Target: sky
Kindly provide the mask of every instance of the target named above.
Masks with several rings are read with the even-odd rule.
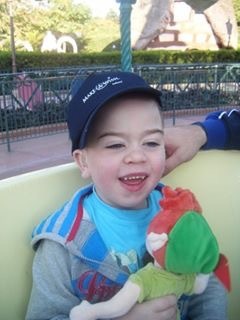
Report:
[[[118,12],[119,8],[119,3],[116,2],[116,0],[77,0],[77,2],[82,3],[83,3],[89,6],[92,11],[93,16],[105,17],[107,13],[108,13],[110,9],[113,9]]]

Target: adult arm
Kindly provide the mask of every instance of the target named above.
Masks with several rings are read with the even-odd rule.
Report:
[[[228,112],[216,112],[209,114],[203,122],[196,122],[191,125],[171,127],[165,129],[165,139],[166,153],[167,157],[166,162],[165,175],[171,171],[180,164],[192,159],[200,149],[206,150],[213,149],[233,149],[240,150],[240,111],[234,109]]]
[[[206,143],[201,148],[205,150],[212,149],[235,149],[240,150],[240,110],[233,109],[230,111],[216,112],[209,114],[203,122],[197,122],[193,124],[199,125],[205,132],[207,139]]]

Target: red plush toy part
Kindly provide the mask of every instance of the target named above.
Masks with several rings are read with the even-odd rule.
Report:
[[[218,278],[228,291],[231,291],[231,280],[229,266],[228,260],[225,255],[221,254],[220,253],[220,257],[219,262],[214,272],[217,278]]]
[[[184,214],[189,211],[194,211],[200,214],[202,210],[200,206],[193,193],[187,189],[177,188],[174,190],[167,186],[162,187],[163,198],[160,202],[161,210],[161,214],[155,216],[150,225],[148,229],[148,234],[152,232],[160,234],[163,233],[169,234],[172,228],[176,223],[177,220]]]

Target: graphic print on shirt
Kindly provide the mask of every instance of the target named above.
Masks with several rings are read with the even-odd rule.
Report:
[[[82,274],[79,279],[72,281],[72,285],[78,297],[82,300],[86,300],[90,302],[95,302],[107,300],[117,293],[121,287],[120,285],[101,274],[93,270],[89,270]]]
[[[117,252],[112,248],[111,250],[110,248],[110,253],[114,260],[117,262],[118,266],[123,267],[123,268],[128,270],[131,273],[133,273],[137,271],[140,267],[140,262],[137,254],[136,251],[132,249],[125,254],[121,252]]]

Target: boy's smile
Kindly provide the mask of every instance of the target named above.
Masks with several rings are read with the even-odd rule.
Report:
[[[123,183],[123,187],[124,187],[131,192],[136,192],[140,190],[144,185],[145,180],[147,179],[147,175],[146,175],[143,173],[138,173],[134,174],[130,174],[126,176],[118,178]]]
[[[87,147],[82,150],[75,150],[74,156],[81,169],[83,177],[87,178],[91,177],[95,185],[96,191],[101,199],[107,203],[115,207],[134,209],[145,207],[147,198],[149,194],[154,188],[159,181],[164,170],[165,158],[165,154],[163,138],[163,127],[158,105],[156,101],[147,97],[128,96],[130,97],[117,99],[103,107],[98,113],[93,121],[88,139]]]

